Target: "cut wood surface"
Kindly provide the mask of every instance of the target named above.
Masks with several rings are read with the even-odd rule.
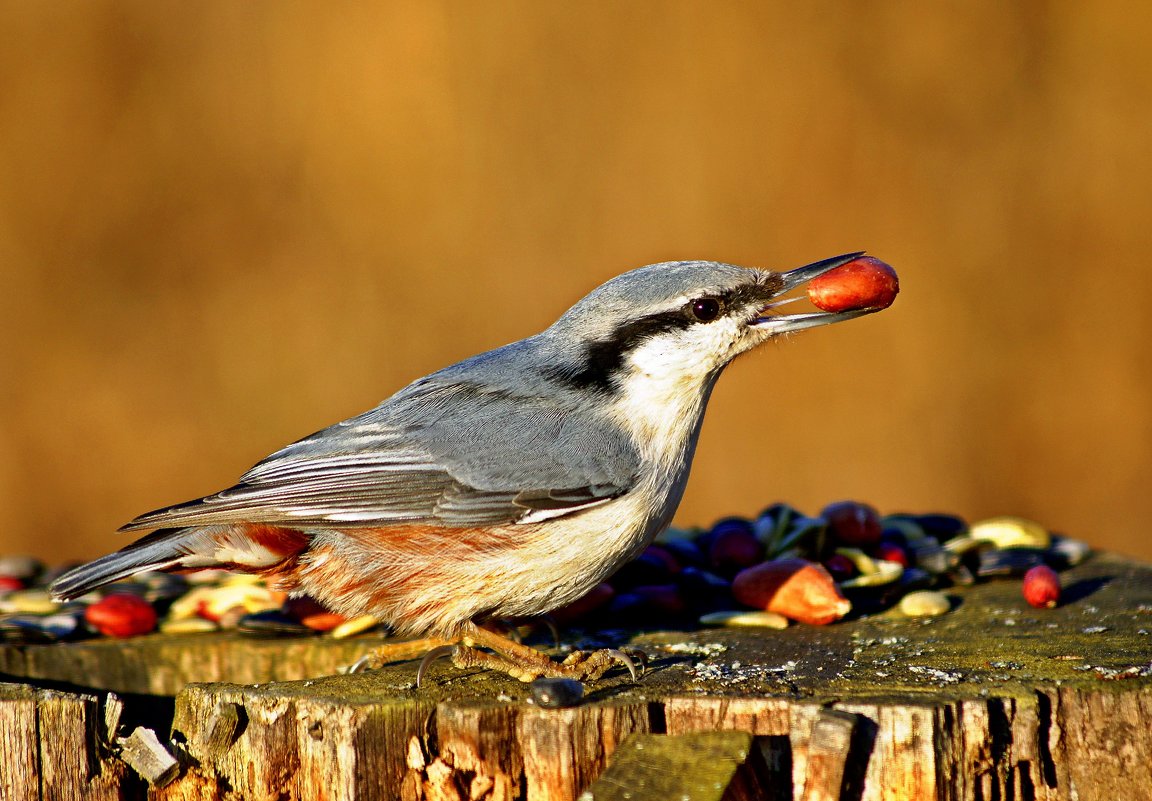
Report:
[[[229,634],[0,648],[0,671],[24,685],[0,692],[0,799],[64,797],[39,788],[83,786],[88,798],[114,786],[123,798],[144,797],[146,781],[102,749],[104,692],[177,694],[171,729],[156,732],[182,766],[172,782],[148,790],[152,799],[233,798],[575,799],[611,766],[610,778],[621,775],[612,756],[632,734],[671,738],[703,732],[734,731],[754,735],[756,781],[793,799],[1144,799],[1152,786],[1152,567],[1100,555],[1063,574],[1066,602],[1054,610],[1034,610],[1023,602],[1018,581],[1001,581],[950,590],[955,608],[942,618],[910,619],[887,613],[824,627],[794,626],[784,631],[713,630],[639,633],[629,641],[651,654],[649,672],[635,685],[617,671],[590,687],[583,703],[570,709],[542,709],[529,704],[527,687],[500,675],[456,670],[445,660],[431,666],[422,689],[414,687],[415,663],[398,663],[365,674],[323,676],[352,661],[380,639],[251,640]],[[125,717],[147,698],[128,697]]]

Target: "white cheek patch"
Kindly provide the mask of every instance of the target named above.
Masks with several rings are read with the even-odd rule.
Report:
[[[633,373],[664,382],[701,382],[706,375],[721,367],[740,351],[744,337],[739,329],[743,324],[731,319],[723,319],[710,324],[697,324],[683,330],[656,335],[632,350],[626,363]]]

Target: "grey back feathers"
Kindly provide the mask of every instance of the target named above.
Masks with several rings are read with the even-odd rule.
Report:
[[[470,358],[413,382],[374,409],[287,446],[256,465],[235,486],[205,498],[143,515],[125,526],[126,530],[250,521],[301,527],[331,527],[411,522],[462,527],[507,524],[580,509],[623,494],[635,484],[640,468],[637,444],[605,415],[601,396],[612,391],[612,373],[627,349],[671,323],[678,307],[691,297],[746,292],[771,296],[767,273],[714,262],[671,262],[632,270],[596,288],[543,333]]]

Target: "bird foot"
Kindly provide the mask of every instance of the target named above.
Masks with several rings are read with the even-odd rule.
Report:
[[[603,649],[591,652],[573,651],[561,662],[556,662],[543,653],[537,652],[539,657],[526,659],[497,652],[482,651],[468,645],[458,645],[450,648],[439,649],[429,652],[429,662],[444,655],[450,655],[454,666],[464,669],[477,667],[502,672],[522,682],[530,682],[540,677],[555,678],[569,678],[584,681],[595,681],[602,677],[608,670],[617,665],[627,668],[633,681],[637,681],[642,672],[644,663],[638,652],[631,654],[615,649]]]
[[[454,666],[464,669],[479,668],[502,672],[522,682],[530,682],[540,677],[576,679],[582,681],[595,681],[617,664],[628,669],[633,681],[638,681],[647,660],[642,652],[634,650],[603,649],[590,652],[574,651],[561,662],[556,662],[544,653],[510,640],[486,629],[469,624],[461,643],[454,646],[445,645],[432,649],[424,656],[417,673],[417,686],[421,685],[423,677],[429,665],[439,657],[450,656]],[[479,650],[480,645],[491,650]]]

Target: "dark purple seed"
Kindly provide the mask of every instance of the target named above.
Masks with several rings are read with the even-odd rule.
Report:
[[[678,539],[661,543],[662,547],[675,559],[682,568],[693,567],[703,567],[705,563],[705,557],[703,553],[694,541],[685,539]]]
[[[648,601],[641,595],[630,591],[618,594],[612,599],[604,613],[603,617],[615,627],[629,627],[652,623]]]
[[[922,589],[927,589],[933,587],[935,580],[933,576],[925,570],[915,567],[909,567],[904,570],[899,580],[898,584],[901,594]]]
[[[942,574],[947,572],[959,563],[955,555],[942,548],[938,541],[931,538],[926,538],[917,542],[910,544],[909,549],[912,562],[917,566],[934,574]]]
[[[982,577],[1005,576],[1022,576],[1032,568],[1044,564],[1044,554],[1042,550],[1027,548],[1010,548],[1006,549],[988,549],[980,552],[978,566],[976,571],[978,576]]]
[[[282,637],[305,636],[317,634],[317,632],[297,621],[287,614],[276,610],[248,614],[243,616],[237,621],[236,630],[242,634],[254,637]]]
[[[661,561],[666,567],[669,575],[674,575],[678,573],[682,567],[680,563],[673,554],[664,544],[653,544],[647,546],[643,554]]]
[[[764,547],[749,528],[728,527],[714,533],[709,548],[709,560],[712,568],[720,574],[730,576],[764,560]]]
[[[587,623],[591,617],[608,604],[615,595],[615,589],[607,582],[601,582],[595,586],[583,596],[568,604],[553,611],[550,615],[557,624],[562,626]]]
[[[672,584],[654,585],[640,586],[633,588],[631,592],[643,599],[650,610],[658,615],[674,615],[685,611],[686,605],[676,585]]]
[[[916,515],[911,518],[920,526],[925,533],[935,537],[942,542],[946,541],[954,537],[967,532],[968,524],[960,517],[953,515],[941,513],[932,513],[928,514]]]
[[[532,701],[541,708],[563,708],[575,706],[583,699],[584,687],[582,683],[574,679],[540,677],[531,683],[529,690]]]
[[[878,544],[882,532],[879,513],[870,505],[854,501],[842,501],[827,505],[822,511],[820,516],[828,522],[830,532],[837,541],[855,547],[867,547]]]
[[[762,511],[758,517],[770,516],[778,522],[784,517],[790,519],[796,517],[803,516],[796,508],[780,501],[769,506]],[[788,522],[787,519],[783,521],[786,526]]]
[[[701,533],[695,540],[704,553],[708,553],[714,539],[719,535],[729,531],[741,531],[755,537],[755,531],[751,522],[743,517],[733,517],[721,518],[707,531]]]
[[[753,534],[753,527],[751,521],[745,518],[737,516],[731,516],[719,520],[713,524],[711,530],[714,534],[722,531],[731,530],[738,530]]]
[[[834,554],[823,561],[824,566],[835,581],[840,581],[854,577],[858,572],[854,563],[844,555],[840,554]]]
[[[693,567],[686,567],[677,578],[681,596],[692,610],[703,611],[731,608],[733,603],[731,592],[731,585],[729,581],[711,572]]]
[[[886,526],[882,528],[880,545],[889,544],[904,549],[908,549],[908,539],[903,530],[898,527],[892,526]]]
[[[666,583],[672,579],[672,572],[669,568],[668,560],[662,556],[645,551],[633,560],[623,565],[608,581],[618,590],[626,590],[636,586]]]

